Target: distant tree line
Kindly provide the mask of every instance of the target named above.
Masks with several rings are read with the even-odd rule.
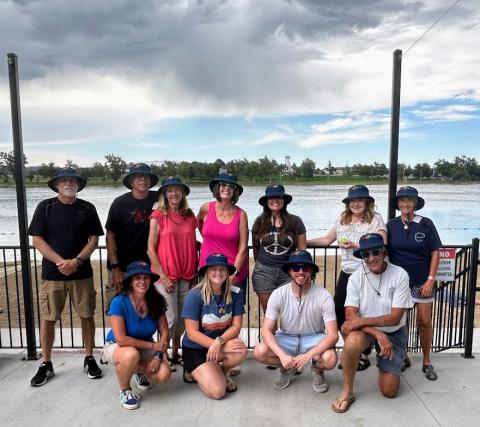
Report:
[[[336,175],[364,177],[368,179],[388,177],[389,168],[383,163],[375,162],[371,164],[355,164],[351,166],[334,167],[330,161],[324,168],[319,168],[313,160],[306,158],[299,164],[286,165],[266,156],[257,160],[238,159],[226,161],[218,159],[213,162],[164,161],[160,165],[156,164],[151,165],[153,172],[160,177],[173,175],[181,177],[187,181],[207,181],[216,175],[221,168],[236,175],[242,180],[267,180],[286,175],[296,178],[311,179],[315,177]],[[458,181],[473,181],[480,180],[480,166],[476,159],[464,156],[458,156],[451,162],[444,159],[437,160],[432,167],[427,163],[413,165],[399,164],[397,172],[399,179],[440,179]],[[52,162],[41,164],[34,172],[30,172],[28,176],[32,181],[36,177],[51,178],[60,167],[73,167],[83,176],[87,178],[96,178],[104,181],[109,180],[115,183],[123,176],[132,164],[113,154],[107,154],[103,163],[97,161],[90,166],[81,167],[72,160],[67,160],[64,165],[57,165]],[[14,156],[13,152],[0,152],[0,174],[7,179],[14,174]],[[28,163],[26,157],[23,162]]]

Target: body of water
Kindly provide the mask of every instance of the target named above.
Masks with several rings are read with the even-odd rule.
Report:
[[[426,201],[425,207],[419,213],[431,218],[436,226],[444,244],[470,244],[473,237],[480,237],[480,184],[428,184],[415,186]],[[330,228],[343,208],[341,200],[347,195],[348,185],[322,185],[300,186],[287,186],[286,191],[294,197],[289,207],[290,212],[302,217],[307,229],[307,238],[313,238],[323,234]],[[16,198],[15,188],[0,188],[0,246],[19,245],[19,240]],[[128,191],[123,187],[109,187],[87,186],[78,196],[95,205],[103,225],[105,224],[109,208],[114,198]],[[262,209],[257,200],[264,194],[265,186],[246,186],[238,203],[248,214],[250,228]],[[27,188],[28,216],[30,220],[38,203],[45,198],[54,197],[55,193],[46,187]],[[371,195],[375,198],[377,210],[386,221],[388,185],[369,185]],[[191,208],[197,213],[202,203],[212,200],[211,191],[206,187],[192,187],[188,199]],[[99,244],[105,244],[104,237]]]

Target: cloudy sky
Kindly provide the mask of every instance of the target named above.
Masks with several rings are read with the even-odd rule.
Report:
[[[4,65],[0,67],[0,152],[13,149],[12,142],[6,53],[15,52],[19,57],[24,147],[30,165],[53,161],[60,166],[68,158],[82,165],[104,160],[104,154],[113,153],[129,161],[178,160],[257,159],[266,155],[281,162],[287,154],[298,164],[307,156],[323,167],[330,160],[335,165],[388,161],[393,50],[402,48],[403,52],[453,4],[455,0],[192,0],[136,1],[0,0],[0,48]],[[480,109],[480,10],[478,0],[462,0],[417,44],[403,57],[400,161],[412,164],[463,155],[479,157]]]

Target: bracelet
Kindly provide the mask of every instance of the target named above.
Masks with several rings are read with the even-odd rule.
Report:
[[[163,352],[159,351],[157,351],[154,353],[154,357],[160,360],[164,359],[163,358]]]
[[[221,343],[222,346],[225,342],[225,341],[222,336],[219,336],[214,339],[218,341]]]
[[[436,280],[434,276],[429,275],[427,278],[429,280],[434,280],[435,281]]]

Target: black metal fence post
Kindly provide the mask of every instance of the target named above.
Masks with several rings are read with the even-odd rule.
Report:
[[[15,175],[17,202],[22,274],[23,292],[27,346],[27,360],[33,360],[37,359],[35,326],[33,311],[33,304],[31,280],[29,245],[27,230],[26,190],[25,185],[23,142],[21,124],[20,97],[19,88],[17,55],[13,53],[8,53],[7,58],[9,75],[12,127],[15,161]]]
[[[466,318],[465,343],[465,352],[462,357],[469,358],[473,358],[472,352],[473,340],[474,324],[475,308],[476,288],[479,252],[479,239],[475,237],[472,241],[472,247],[470,265],[470,271],[468,287],[467,309]]]

